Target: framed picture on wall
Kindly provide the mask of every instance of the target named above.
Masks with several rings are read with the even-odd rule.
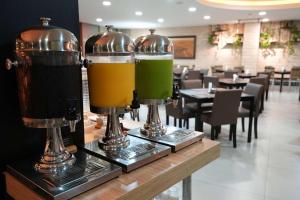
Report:
[[[170,36],[169,39],[173,42],[174,48],[174,58],[177,59],[195,59],[196,49],[196,36],[194,35],[190,35],[192,36]]]

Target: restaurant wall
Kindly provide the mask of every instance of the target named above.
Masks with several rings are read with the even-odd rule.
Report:
[[[196,27],[189,27],[167,28],[157,28],[156,33],[161,35],[170,36],[197,35],[196,44],[196,55],[195,59],[175,59],[173,64],[188,65],[195,65],[196,69],[209,68],[213,65],[221,65],[231,67],[237,66],[241,65],[241,49],[232,49],[228,48],[220,49],[216,46],[210,45],[208,42],[208,35],[210,31],[210,26],[200,26]],[[127,33],[134,39],[142,35],[148,35],[149,33],[148,29],[130,29],[124,31]]]
[[[52,17],[52,21],[51,24],[65,28],[69,30],[79,37],[79,23],[78,0],[45,0],[41,1],[33,0],[1,0],[0,25],[1,23],[0,40],[0,126],[0,132],[1,136],[0,143],[0,199],[4,199],[3,195],[5,186],[4,180],[2,172],[5,168],[6,163],[12,160],[17,160],[33,154],[42,153],[45,142],[46,133],[45,129],[32,129],[24,127],[21,120],[17,91],[17,87],[15,70],[13,69],[9,71],[5,69],[4,64],[6,58],[13,58],[13,52],[15,48],[15,40],[19,32],[26,28],[39,24],[39,18],[42,16]],[[83,124],[82,120],[77,127],[76,133],[72,136],[77,140],[76,138],[81,138],[83,143]]]
[[[281,67],[286,67],[284,68],[289,69],[294,66],[300,66],[300,43],[295,43],[294,48],[295,52],[291,55],[289,55],[287,49],[279,48],[275,48],[267,50],[260,49],[259,51],[258,66],[258,70],[263,70],[264,66],[270,65],[276,67],[277,69],[281,69]],[[278,41],[285,42],[288,40],[289,36],[289,30],[280,28],[280,27],[285,25],[284,22],[270,22],[268,23],[263,23],[261,27],[262,31],[271,30],[272,34],[272,40],[277,42]],[[300,29],[300,22],[298,19],[297,21],[293,21],[293,25],[297,27],[299,31]]]

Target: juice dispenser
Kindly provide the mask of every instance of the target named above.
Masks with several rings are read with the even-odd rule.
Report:
[[[107,115],[107,124],[104,137],[100,137],[99,142],[93,142],[92,144],[86,145],[86,149],[104,158],[121,165],[124,171],[129,171],[149,162],[160,157],[168,154],[168,147],[161,146],[135,137],[127,136],[127,132],[121,127],[119,120],[119,115],[127,111],[130,106],[133,109],[138,108],[137,97],[135,90],[135,73],[134,45],[131,39],[124,33],[113,31],[111,26],[107,26],[107,31],[102,34],[90,37],[86,43],[86,51],[88,78],[90,101],[90,110],[94,113]]]
[[[179,129],[175,127],[165,127],[161,122],[159,115],[158,106],[161,104],[172,101],[174,106],[176,106],[179,96],[179,90],[177,85],[173,84],[173,44],[167,37],[154,34],[155,29],[150,29],[150,35],[139,37],[136,41],[136,45],[135,49],[136,53],[136,89],[137,95],[141,103],[148,105],[148,111],[147,120],[143,128],[131,130],[127,133],[130,135],[167,145],[171,147],[172,151],[176,151],[192,143],[197,141],[202,137],[201,133],[183,129]]]
[[[86,57],[89,61],[87,69],[88,75],[88,81],[90,100],[90,108],[91,112],[99,114],[107,114],[108,117],[107,122],[107,127],[105,137],[100,142],[101,147],[106,150],[115,150],[119,148],[126,147],[129,145],[129,141],[126,137],[121,128],[119,121],[119,114],[124,113],[126,108],[130,105],[133,99],[133,93],[135,89],[135,71],[133,42],[131,40],[127,35],[117,32],[112,31],[112,27],[107,25],[107,32],[99,36],[99,37],[93,44],[92,52],[86,52]]]
[[[158,105],[165,103],[165,101],[171,98],[173,90],[173,46],[171,41],[167,37],[154,34],[154,30],[150,29],[151,34],[146,36],[140,41],[138,43],[136,47],[136,87],[137,93],[141,103],[148,105],[148,114],[146,123],[141,131],[144,134],[150,136],[157,136],[165,134],[167,130],[161,123],[158,111]]]
[[[47,135],[44,153],[38,162],[36,162],[36,156],[22,160],[18,160],[8,165],[7,171],[26,183],[32,188],[36,188],[37,193],[48,199],[63,199],[70,198],[99,184],[107,180],[107,174],[112,178],[118,176],[121,172],[120,168],[98,158],[78,150],[74,155],[65,148],[60,129],[68,125],[70,132],[75,132],[76,124],[81,118],[80,100],[81,92],[81,63],[79,57],[78,42],[74,34],[65,29],[49,25],[50,18],[41,17],[41,25],[32,27],[25,30],[18,35],[16,42],[16,61],[6,60],[6,68],[9,69],[15,67],[18,85],[18,94],[22,120],[25,127],[34,128],[46,129]],[[100,163],[94,166],[94,162]]]

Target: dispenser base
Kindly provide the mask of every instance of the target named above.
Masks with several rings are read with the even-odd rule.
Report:
[[[69,168],[64,171],[59,172],[55,173],[41,173],[37,171],[33,167],[38,158],[30,158],[25,160],[19,161],[14,162],[7,166],[7,171],[12,175],[25,184],[33,190],[45,198],[55,200],[60,200],[69,199],[77,195],[114,178],[122,174],[121,168],[115,165],[82,151],[79,151],[73,155],[75,155],[76,159],[75,163]]]
[[[121,149],[117,151],[107,151],[99,147],[98,141],[94,141],[85,145],[85,149],[90,153],[94,155],[104,159],[110,162],[112,162],[122,167],[124,172],[129,172],[133,170],[149,163],[162,157],[166,156],[171,153],[171,148],[167,146],[156,143],[139,138],[131,136],[126,137],[131,141],[128,147]]]
[[[66,155],[63,155],[64,158],[62,162],[56,162],[58,163],[52,162],[50,162],[45,159],[43,155],[42,159],[37,163],[36,163],[34,167],[35,169],[36,170],[41,173],[58,173],[66,170],[72,167],[76,160],[75,156],[66,151],[65,154]]]
[[[104,150],[107,151],[116,151],[122,148],[125,148],[129,146],[130,145],[130,141],[129,140],[126,136],[123,136],[115,140],[111,140],[110,143],[107,143],[102,140],[99,141],[99,147]]]
[[[175,152],[200,140],[205,136],[202,132],[198,132],[185,129],[175,128],[177,127],[169,127],[171,126],[167,127],[167,131],[164,135],[160,136],[155,136],[153,137],[145,135],[140,132],[142,132],[140,128],[130,130],[128,133],[129,135],[155,142],[165,145],[169,146],[172,148],[172,152]]]

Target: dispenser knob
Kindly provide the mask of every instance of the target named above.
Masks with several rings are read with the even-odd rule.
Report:
[[[51,18],[45,17],[40,17],[41,25],[44,26],[49,26],[49,22],[51,21]]]
[[[18,63],[17,61],[11,61],[11,60],[7,58],[5,62],[5,66],[7,70],[9,70],[13,67],[17,67]]]

